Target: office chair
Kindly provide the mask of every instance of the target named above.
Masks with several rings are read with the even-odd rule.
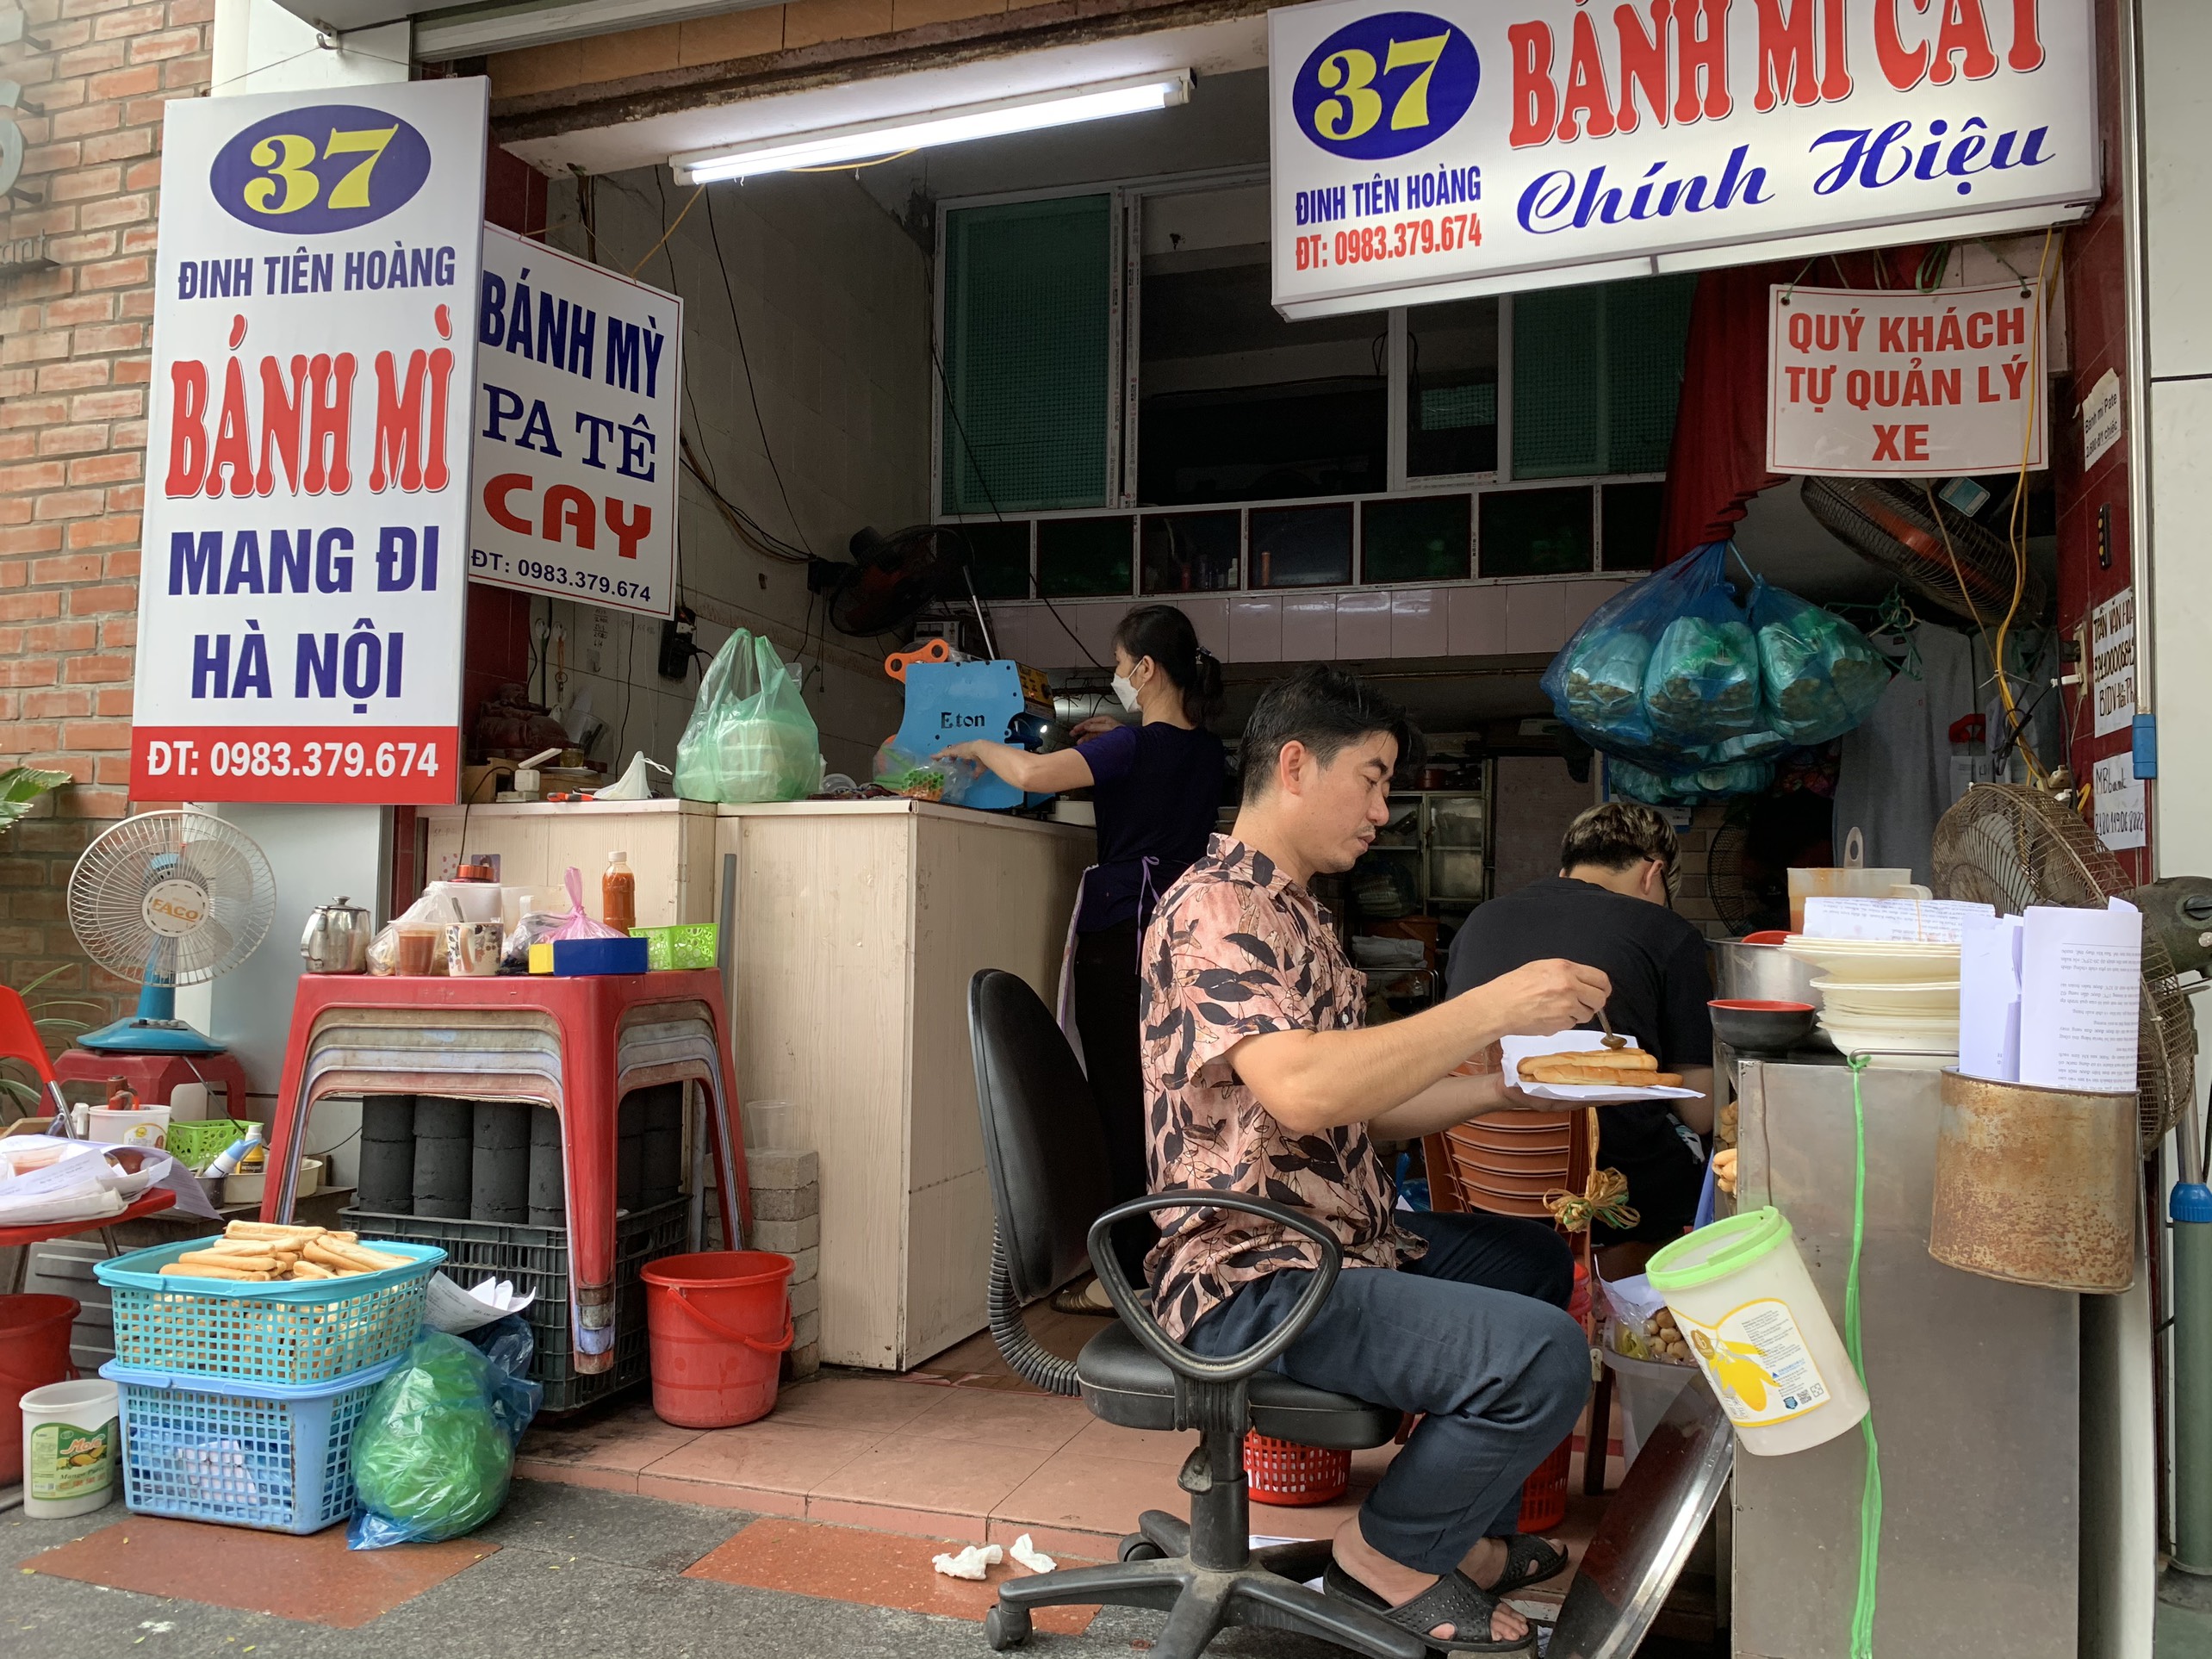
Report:
[[[1048,1392],[1081,1395],[1093,1415],[1125,1427],[1202,1433],[1177,1479],[1190,1498],[1190,1520],[1148,1510],[1119,1547],[1119,1563],[1008,1580],[984,1621],[986,1641],[1001,1652],[1028,1640],[1034,1607],[1074,1604],[1153,1607],[1169,1613],[1151,1659],[1195,1659],[1225,1625],[1255,1625],[1305,1632],[1377,1659],[1425,1659],[1428,1644],[1372,1612],[1305,1588],[1327,1564],[1328,1539],[1251,1550],[1243,1449],[1246,1429],[1314,1447],[1354,1451],[1389,1443],[1400,1426],[1399,1412],[1301,1384],[1268,1368],[1316,1315],[1342,1264],[1338,1240],[1309,1215],[1264,1200],[1207,1190],[1166,1191],[1111,1206],[1103,1134],[1083,1072],[1049,1011],[1023,980],[1004,971],[983,970],[972,979],[968,1008],[984,1144],[997,1221],[988,1299],[992,1336],[1011,1367]],[[1202,1357],[1170,1339],[1115,1266],[1110,1239],[1115,1223],[1159,1211],[1203,1206],[1265,1216],[1315,1241],[1322,1264],[1285,1320],[1252,1347],[1224,1359]],[[1079,1273],[1088,1258],[1120,1314],[1071,1361],[1049,1354],[1028,1333],[1021,1310]]]

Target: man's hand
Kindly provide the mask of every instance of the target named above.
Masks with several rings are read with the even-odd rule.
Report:
[[[1479,999],[1504,1035],[1544,1036],[1572,1028],[1594,1016],[1611,998],[1609,979],[1599,970],[1563,960],[1554,959],[1532,963],[1478,986],[1466,995]]]

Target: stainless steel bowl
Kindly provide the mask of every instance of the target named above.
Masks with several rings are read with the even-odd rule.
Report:
[[[1753,944],[1739,939],[1709,942],[1716,998],[1804,1003],[1820,1007],[1822,999],[1811,984],[1821,972],[1817,966],[1793,956],[1778,944]]]

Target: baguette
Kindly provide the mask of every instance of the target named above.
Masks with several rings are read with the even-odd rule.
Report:
[[[266,1282],[272,1277],[269,1272],[208,1264],[172,1262],[160,1268],[160,1275],[242,1282]]]
[[[313,1262],[302,1260],[293,1264],[289,1271],[289,1277],[296,1280],[326,1280],[339,1276],[332,1270]]]
[[[176,1259],[182,1264],[223,1267],[244,1271],[274,1271],[278,1264],[270,1255],[245,1255],[235,1252],[186,1252]]]
[[[1521,1071],[1522,1081],[1551,1084],[1632,1088],[1660,1086],[1681,1087],[1681,1074],[1660,1072],[1628,1072],[1617,1068],[1591,1067],[1556,1062],[1539,1065],[1524,1061]]]
[[[1650,1051],[1636,1048],[1609,1050],[1601,1048],[1567,1051],[1548,1055],[1527,1057],[1538,1061],[1555,1060],[1607,1069],[1634,1071],[1656,1070],[1658,1064],[1656,1056]]]
[[[279,1240],[301,1240],[321,1236],[326,1229],[316,1227],[241,1221],[233,1221],[226,1227],[226,1236],[232,1239]]]

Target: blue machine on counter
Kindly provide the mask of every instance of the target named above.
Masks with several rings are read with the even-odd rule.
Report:
[[[886,661],[886,671],[905,684],[904,713],[893,743],[899,750],[922,763],[952,743],[980,739],[1031,748],[1054,712],[1044,674],[1009,660],[955,660],[940,641],[931,651],[897,654]],[[1023,804],[1023,792],[986,772],[958,783],[948,774],[944,798],[948,803],[988,810],[1003,810]]]

